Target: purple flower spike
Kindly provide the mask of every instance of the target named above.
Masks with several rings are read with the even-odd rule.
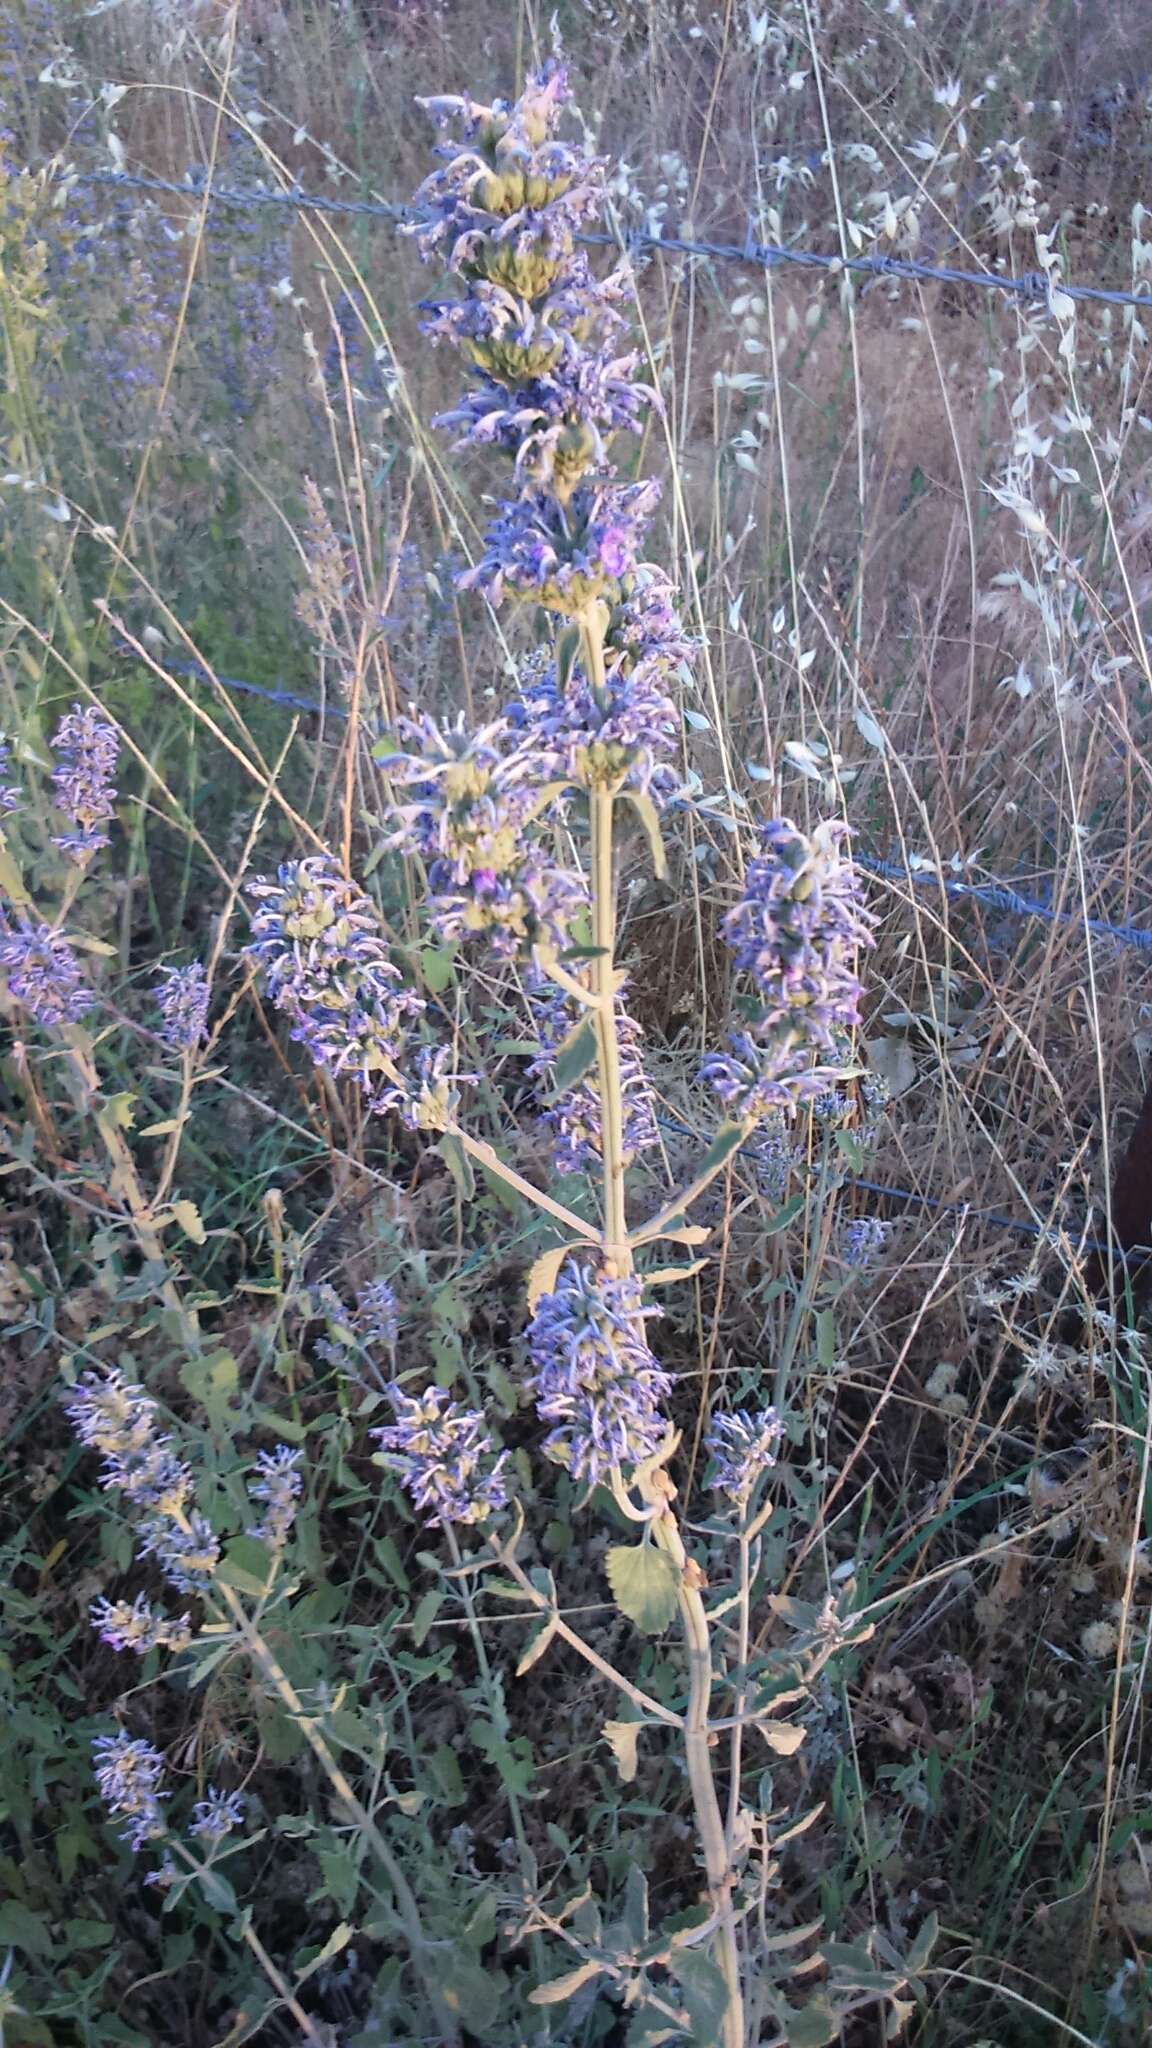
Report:
[[[192,1052],[201,1044],[206,1034],[210,991],[204,967],[197,961],[181,968],[162,968],[160,984],[156,992],[157,1005],[161,1016],[161,1031],[166,1043],[175,1051]]]
[[[68,941],[50,926],[20,916],[14,924],[8,924],[0,912],[0,968],[6,970],[9,994],[39,1023],[49,1029],[78,1021],[92,1005],[93,995],[82,979],[80,967]]]
[[[237,1792],[226,1793],[209,1786],[206,1798],[196,1803],[188,1831],[192,1837],[215,1847],[238,1827],[243,1824],[245,1807],[244,1796]]]
[[[406,1099],[396,1068],[404,1053],[407,1024],[425,1005],[403,986],[380,933],[379,918],[369,896],[344,876],[330,855],[320,854],[282,865],[275,881],[261,877],[250,886],[259,907],[253,912],[251,953],[263,972],[273,1001],[291,1020],[293,1039],[303,1043],[316,1064],[336,1077],[348,1075],[358,1082],[372,1109],[380,1111]]]
[[[742,1411],[714,1416],[704,1444],[713,1461],[712,1489],[723,1493],[738,1506],[745,1506],[760,1476],[775,1464],[779,1445],[783,1435],[783,1425],[774,1409],[770,1408],[757,1415]]]
[[[506,1505],[507,1489],[504,1475],[507,1453],[495,1454],[495,1446],[482,1415],[451,1400],[446,1391],[434,1385],[412,1398],[395,1382],[386,1391],[397,1419],[394,1424],[372,1432],[414,1504],[431,1526],[482,1524]]]
[[[61,722],[51,743],[59,759],[53,773],[57,805],[72,822],[73,829],[53,840],[76,864],[84,865],[97,850],[108,844],[108,833],[102,829],[114,814],[114,779],[120,744],[114,728],[101,718],[95,707],[76,704]]]
[[[733,951],[737,968],[752,977],[761,998],[761,1030],[797,1025],[811,1042],[831,1052],[836,1050],[834,1032],[852,1030],[859,1022],[860,983],[855,964],[859,950],[873,944],[873,916],[862,904],[858,871],[839,851],[848,829],[840,820],[822,823],[809,838],[788,819],[778,819],[763,828],[763,854],[749,865],[743,897],[725,919],[724,934]]]
[[[303,1454],[300,1449],[281,1445],[274,1451],[258,1453],[254,1472],[245,1483],[251,1502],[264,1504],[264,1513],[260,1523],[249,1529],[248,1534],[275,1550],[281,1549],[290,1535],[296,1516],[303,1483],[299,1468]]]
[[[761,1120],[822,1095],[844,1069],[846,1035],[858,1025],[862,988],[856,964],[859,950],[873,944],[873,914],[862,904],[858,871],[839,852],[848,827],[837,821],[823,823],[808,837],[786,818],[767,824],[763,836],[764,853],[749,865],[743,896],[725,919],[723,930],[739,967],[755,984],[759,1005],[748,1029],[731,1035],[727,1052],[708,1056],[700,1072],[736,1119]]]
[[[534,1374],[529,1383],[541,1420],[556,1424],[544,1444],[546,1455],[566,1467],[574,1479],[594,1484],[607,1480],[615,1470],[629,1471],[657,1452],[668,1431],[659,1405],[671,1391],[672,1380],[659,1366],[645,1339],[644,1321],[660,1312],[644,1305],[642,1283],[634,1277],[612,1278],[588,1265],[568,1265],[556,1290],[542,1297],[525,1335]]]
[[[127,1824],[120,1837],[135,1851],[168,1832],[161,1803],[167,1795],[161,1788],[165,1766],[164,1756],[144,1740],[130,1738],[124,1730],[111,1737],[95,1737],[93,1744],[96,1778],[99,1791],[113,1819],[123,1819]]]

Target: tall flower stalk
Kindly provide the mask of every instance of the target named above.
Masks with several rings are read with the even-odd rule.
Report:
[[[635,380],[637,358],[620,345],[625,271],[597,280],[576,235],[601,204],[604,164],[556,134],[568,90],[562,67],[549,64],[513,103],[444,98],[426,103],[450,139],[440,145],[441,166],[420,190],[422,254],[445,263],[462,290],[428,308],[427,331],[461,346],[476,381],[442,420],[464,447],[500,448],[510,460],[512,489],[485,536],[480,561],[460,580],[498,605],[510,597],[534,602],[554,619],[554,646],[529,671],[515,726],[537,745],[536,783],[555,776],[565,809],[585,816],[591,958],[584,980],[573,978],[557,945],[538,933],[533,966],[574,999],[593,1040],[601,1225],[596,1261],[572,1265],[563,1251],[545,1260],[552,1286],[538,1297],[528,1339],[538,1413],[554,1426],[544,1448],[578,1479],[607,1486],[642,1536],[638,1550],[609,1553],[619,1604],[649,1625],[632,1581],[652,1577],[680,1616],[689,1673],[681,1733],[724,1990],[722,2048],[744,2048],[745,2020],[734,1894],[741,1727],[734,1734],[728,1826],[723,1819],[713,1769],[713,1648],[700,1571],[685,1544],[667,1468],[677,1439],[660,1409],[673,1387],[647,1346],[644,1286],[634,1277],[636,1248],[662,1235],[766,1114],[792,1111],[840,1070],[836,1039],[857,1022],[856,953],[871,935],[835,826],[807,838],[786,820],[770,825],[725,932],[752,986],[744,1030],[704,1070],[730,1115],[724,1141],[678,1200],[631,1232],[628,1213],[629,1132],[637,1053],[617,961],[617,813],[623,795],[642,807],[651,838],[659,806],[676,784],[670,761],[679,733],[671,690],[692,654],[664,576],[640,555],[659,487],[620,479],[612,462],[614,437],[638,427],[657,394]],[[739,1482],[745,1504],[779,1428],[773,1415],[758,1430],[744,1417],[718,1427],[728,1489]],[[746,1659],[749,1537],[743,1516],[741,1546]]]

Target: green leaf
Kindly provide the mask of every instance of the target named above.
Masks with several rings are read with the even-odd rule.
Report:
[[[411,1630],[412,1640],[417,1648],[421,1648],[443,1604],[445,1595],[441,1588],[432,1588],[424,1594],[418,1603],[413,1617]]]
[[[215,1577],[236,1590],[258,1598],[265,1593],[272,1566],[272,1557],[267,1548],[253,1537],[242,1535],[230,1541],[216,1570]]]
[[[637,1721],[627,1722],[610,1720],[604,1724],[601,1737],[610,1744],[616,1759],[618,1773],[621,1783],[632,1783],[635,1779],[638,1767],[638,1740],[642,1723]]]
[[[453,1134],[444,1133],[432,1148],[445,1162],[463,1201],[471,1201],[475,1192],[475,1177],[471,1162],[459,1141]]]
[[[818,1996],[809,2005],[797,2011],[790,2011],[784,2015],[786,2037],[790,2048],[834,2048],[841,2038],[842,2020],[824,1999]]]
[[[422,983],[430,993],[438,994],[448,987],[453,980],[457,948],[454,944],[438,948],[425,948],[419,956],[419,967]]]
[[[649,794],[640,789],[630,789],[625,792],[647,835],[655,877],[659,880],[665,879],[667,872],[667,862],[657,810]]]
[[[934,1912],[928,1915],[922,1924],[905,1959],[906,1967],[910,1976],[918,1975],[928,1963],[939,1932],[938,1915]]]
[[[647,1881],[644,1872],[637,1863],[630,1863],[626,1874],[623,1918],[633,1945],[637,1947],[647,1940],[649,1931],[649,1913]]]
[[[451,1808],[465,1803],[466,1794],[462,1772],[455,1752],[448,1744],[440,1744],[428,1759],[429,1767],[443,1802]]]
[[[352,1939],[354,1930],[347,1921],[342,1921],[332,1932],[320,1950],[300,1969],[296,1978],[296,1988],[322,1967],[342,1953]]]
[[[558,2004],[570,1998],[585,1985],[603,1972],[604,1967],[599,1961],[591,1960],[580,1965],[575,1969],[538,1987],[529,1994],[529,2002],[538,2006]]]
[[[799,1191],[786,1201],[783,1205],[761,1228],[762,1235],[768,1237],[778,1234],[787,1228],[804,1209],[807,1197],[803,1191]]]
[[[598,1049],[597,1035],[591,1019],[586,1016],[580,1019],[562,1042],[553,1064],[553,1087],[547,1102],[555,1103],[573,1087],[596,1062]]]
[[[668,1627],[675,1613],[680,1586],[680,1573],[670,1556],[649,1541],[635,1546],[614,1546],[606,1554],[607,1575],[617,1607],[645,1634],[659,1635]]]
[[[0,1947],[17,1947],[31,1954],[51,1955],[53,1951],[51,1936],[43,1919],[20,1902],[11,1899],[0,1905]]]
[[[548,1249],[539,1255],[530,1269],[527,1282],[527,1305],[530,1313],[534,1313],[542,1296],[554,1291],[561,1267],[572,1248],[569,1242]]]
[[[669,2023],[666,2015],[646,2004],[638,2009],[631,2021],[626,2038],[626,2048],[662,2048],[662,2044],[673,2042],[683,2042],[683,2031],[679,2026]]]
[[[720,2039],[723,2020],[728,2006],[728,1989],[719,1967],[700,1949],[674,1950],[669,1957],[667,1967],[680,1986],[683,2002],[692,2024],[692,2038],[699,2048],[709,2048]]]
[[[445,1955],[438,1951],[437,1970],[445,2005],[465,2023],[473,2038],[488,2039],[506,2003],[508,1981],[505,1973],[494,1967],[486,1968],[463,1942],[457,1942]]]
[[[230,1351],[220,1350],[187,1358],[180,1367],[181,1382],[190,1396],[204,1408],[212,1427],[227,1431],[230,1419],[230,1405],[239,1388],[239,1368],[236,1358]]]
[[[707,1172],[717,1168],[739,1149],[748,1135],[745,1124],[729,1122],[721,1126],[693,1176],[693,1180]]]

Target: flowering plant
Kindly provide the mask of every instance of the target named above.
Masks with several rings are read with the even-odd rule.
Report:
[[[582,1506],[592,1499],[616,1524],[604,1567],[617,1609],[647,1637],[679,1624],[683,1654],[672,1692],[644,1687],[569,1623],[550,1573],[524,1565],[524,1456],[501,1443],[482,1406],[396,1369],[397,1304],[387,1281],[371,1281],[349,1316],[330,1302],[334,1363],[385,1352],[390,1422],[373,1430],[377,1460],[444,1543],[485,1682],[499,1699],[472,1601],[478,1585],[500,1587],[539,1619],[519,1671],[563,1643],[623,1702],[603,1729],[624,1781],[636,1774],[640,1734],[653,1727],[678,1746],[689,1791],[703,1899],[681,1923],[618,1938],[543,1905],[523,1813],[510,1792],[523,1883],[517,1935],[539,1961],[529,2007],[566,2004],[592,1985],[633,2014],[634,2038],[744,2048],[768,2009],[787,2027],[791,2010],[751,1932],[772,1834],[742,1783],[746,1730],[788,1756],[804,1735],[780,1716],[831,1655],[869,1632],[845,1596],[821,1610],[787,1656],[752,1658],[752,1602],[773,1504],[764,1491],[789,1432],[775,1406],[712,1415],[705,1439],[714,1511],[700,1532],[678,1507],[681,1389],[658,1355],[656,1290],[690,1276],[701,1262],[653,1268],[649,1252],[664,1241],[699,1252],[710,1235],[691,1213],[743,1145],[786,1129],[798,1110],[852,1070],[851,1037],[860,1018],[859,956],[873,936],[841,824],[767,823],[721,926],[741,988],[739,1029],[699,1066],[701,1090],[719,1103],[712,1139],[685,1185],[652,1208],[644,1162],[661,1138],[657,1102],[618,950],[619,857],[626,825],[638,826],[661,874],[665,832],[686,809],[679,700],[699,650],[679,616],[671,580],[647,552],[660,487],[620,474],[618,442],[639,433],[659,398],[625,339],[628,268],[598,276],[577,237],[604,204],[605,164],[558,136],[568,90],[562,66],[546,65],[515,102],[428,101],[443,136],[439,166],[418,194],[420,254],[446,268],[453,289],[426,307],[425,331],[462,352],[470,386],[440,421],[463,447],[500,458],[505,492],[460,590],[542,613],[548,636],[522,663],[515,695],[481,728],[410,707],[374,750],[388,798],[382,851],[419,868],[426,935],[449,954],[454,976],[502,974],[520,993],[555,1169],[577,1191],[562,1200],[471,1129],[467,1072],[437,1004],[344,858],[319,845],[249,883],[247,966],[327,1085],[350,1084],[359,1107],[482,1167],[551,1232],[528,1273],[522,1392],[540,1448]],[[117,1370],[80,1377],[67,1412],[135,1526],[138,1552],[188,1607],[100,1597],[91,1616],[105,1644],[140,1657],[246,1653],[301,1732],[357,1839],[383,1870],[436,2038],[457,2041],[460,2023],[410,1881],[373,1808],[353,1787],[338,1753],[337,1708],[310,1714],[273,1644],[268,1619],[292,1599],[303,1454],[289,1443],[259,1453],[244,1475],[246,1534],[225,1552],[192,1470],[138,1382]],[[97,1784],[132,1851],[162,1851],[156,1882],[225,1896],[217,1866],[246,1826],[243,1793],[209,1785],[183,1830],[171,1823],[165,1757],[124,1730],[96,1742]],[[92,998],[68,939],[21,904],[0,932],[9,997],[44,1028],[63,1032],[93,1094],[92,1050],[76,1029]],[[57,733],[56,800],[69,825],[54,843],[82,871],[108,839],[117,737],[94,709],[75,707]],[[160,1040],[181,1059],[183,1102],[209,1034],[212,977],[198,962],[163,971],[156,994]],[[171,1215],[171,1154],[155,1197],[145,1197],[122,1139],[104,1130],[146,1258]],[[700,1536],[738,1559],[732,1599],[710,1604]],[[245,1921],[242,1935],[308,2039],[317,2031]],[[545,1939],[560,1936],[578,1966],[549,1976]]]

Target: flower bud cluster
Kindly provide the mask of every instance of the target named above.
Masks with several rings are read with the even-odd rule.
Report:
[[[161,1034],[170,1048],[182,1052],[196,1051],[206,1035],[210,991],[205,970],[201,963],[193,962],[181,968],[161,968],[156,998],[161,1020]]]

